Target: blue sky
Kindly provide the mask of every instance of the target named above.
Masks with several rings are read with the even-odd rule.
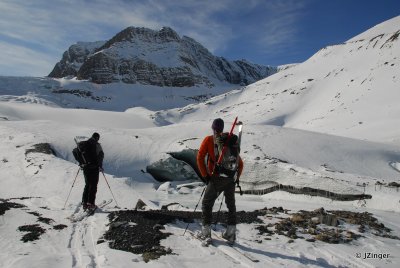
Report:
[[[71,45],[79,41],[93,41],[108,40],[120,31],[129,26],[146,27],[157,30],[164,26],[172,27],[181,36],[189,36],[201,43],[213,53],[231,60],[246,59],[255,63],[267,65],[279,65],[304,61],[325,46],[341,43],[381,22],[400,15],[400,0],[219,0],[37,0],[33,1],[19,0],[0,0],[0,75],[21,76],[46,76],[61,58],[63,53]]]

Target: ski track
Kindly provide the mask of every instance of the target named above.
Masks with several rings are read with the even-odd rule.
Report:
[[[93,237],[93,229],[92,225],[94,220],[91,219],[91,223],[87,223],[87,218],[79,222],[73,223],[71,235],[68,247],[70,250],[72,258],[72,267],[93,267],[101,268],[98,259],[98,255],[96,249],[95,243]]]
[[[197,238],[187,236],[187,240],[192,244],[196,243],[203,252],[204,253],[208,255],[219,256],[228,260],[239,267],[253,267],[242,260],[245,257],[235,256],[235,254],[229,253],[228,253],[217,246],[212,245],[212,244],[207,247],[201,246],[201,242],[196,239]],[[192,233],[188,235],[197,235],[193,231],[188,229],[187,232],[188,232]],[[238,255],[237,252],[236,255]]]
[[[229,261],[237,267],[254,267],[253,264],[249,264],[250,261],[247,262],[247,260],[244,256],[240,256],[240,253],[232,252],[228,252],[224,250],[217,246],[212,245],[212,244],[207,247],[201,246],[201,242],[192,236],[197,234],[192,230],[191,229],[187,229],[187,231],[188,235],[185,235],[185,240],[189,242],[189,243],[193,245],[197,245],[200,250],[208,256],[219,256],[228,260]],[[187,227],[185,223],[179,224],[181,223],[176,223],[177,227],[177,232],[180,232]],[[178,233],[175,234],[178,235]]]

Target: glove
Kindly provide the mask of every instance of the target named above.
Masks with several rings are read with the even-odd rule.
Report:
[[[213,174],[216,175],[216,174],[220,174],[221,172],[221,166],[219,165],[215,165]]]
[[[237,177],[235,181],[235,184],[239,185],[239,177]]]

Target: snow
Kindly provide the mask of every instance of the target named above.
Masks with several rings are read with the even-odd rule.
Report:
[[[71,79],[27,78],[0,77],[0,178],[1,182],[0,199],[34,197],[29,199],[14,199],[9,201],[24,204],[26,208],[8,210],[0,218],[0,267],[7,267],[216,267],[398,267],[400,263],[399,254],[400,241],[368,234],[349,244],[328,244],[319,241],[312,243],[299,239],[291,244],[283,235],[261,243],[254,242],[258,235],[254,225],[239,224],[237,234],[241,249],[257,257],[261,262],[253,263],[228,247],[202,248],[198,242],[183,234],[185,225],[180,223],[167,225],[165,231],[174,234],[161,242],[163,246],[171,248],[175,254],[145,263],[140,255],[111,249],[107,243],[96,244],[108,227],[107,212],[117,210],[115,201],[102,211],[81,222],[71,223],[65,218],[74,212],[79,204],[84,184],[80,171],[73,188],[72,184],[79,169],[72,157],[75,136],[89,136],[94,132],[101,133],[100,142],[105,153],[105,176],[121,209],[133,209],[138,199],[144,200],[149,209],[158,209],[170,203],[179,203],[173,209],[194,211],[204,186],[187,181],[159,183],[144,171],[148,165],[169,157],[168,152],[177,152],[186,149],[197,149],[205,135],[209,135],[212,119],[222,117],[228,127],[236,115],[243,123],[242,155],[245,165],[241,183],[243,190],[262,189],[267,185],[288,185],[296,187],[310,187],[342,194],[367,194],[373,197],[362,201],[336,201],[328,198],[277,191],[263,195],[236,195],[237,210],[251,211],[266,207],[281,206],[293,212],[320,208],[372,213],[398,236],[400,232],[400,201],[397,188],[380,186],[376,183],[399,182],[400,137],[399,122],[399,41],[385,42],[400,26],[397,17],[362,34],[365,38],[380,33],[385,34],[374,47],[368,40],[355,42],[325,48],[303,63],[294,65],[252,85],[226,93],[226,88],[213,91],[216,96],[201,103],[192,103],[178,96],[185,94],[192,96],[211,93],[204,88],[182,89],[118,84],[98,85]],[[38,241],[26,243],[20,241],[23,233],[17,230],[18,226],[37,223],[47,230]],[[59,88],[87,90],[98,96],[112,97],[102,102],[69,94],[53,94],[48,91]],[[57,156],[38,153],[25,153],[38,143],[50,143]],[[112,198],[109,188],[101,174],[97,197],[98,202]],[[356,258],[356,254],[367,252],[390,254],[389,258],[377,259]],[[50,224],[38,223],[35,216],[26,212],[36,212],[55,221]],[[52,227],[57,224],[64,224],[68,227],[58,231]],[[64,210],[64,204],[71,189],[71,194]],[[195,231],[197,227],[192,223],[190,230]],[[178,186],[187,183],[192,187]]]

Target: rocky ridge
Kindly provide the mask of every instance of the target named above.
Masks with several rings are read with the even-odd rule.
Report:
[[[164,27],[158,31],[145,28],[128,27],[107,41],[102,41],[85,43],[81,42],[71,46],[63,55],[61,61],[56,64],[48,77],[60,78],[69,76],[76,77],[81,80],[89,80],[95,83],[105,83],[120,82],[132,84],[138,84],[177,87],[192,87],[196,85],[204,85],[210,88],[217,83],[247,85],[277,72],[277,67],[257,65],[244,60],[230,61],[222,57],[214,56],[203,46],[192,38],[186,36],[180,37],[172,28]]]

